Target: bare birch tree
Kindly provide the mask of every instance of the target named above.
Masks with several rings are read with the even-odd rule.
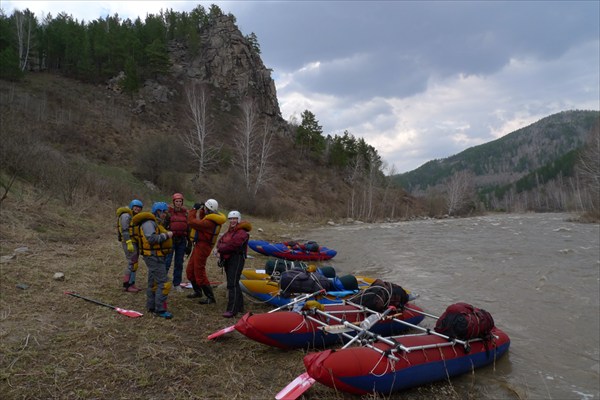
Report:
[[[193,85],[186,89],[186,93],[188,108],[188,115],[193,124],[193,129],[182,135],[182,141],[190,153],[194,156],[198,163],[198,176],[202,176],[206,169],[208,167],[216,162],[220,147],[213,146],[209,146],[207,139],[211,133],[211,125],[208,119],[208,97],[206,88]]]
[[[237,156],[233,160],[234,166],[239,167],[248,194],[255,196],[260,188],[267,182],[270,177],[269,161],[272,154],[272,132],[268,122],[264,122],[261,130],[258,112],[255,101],[248,98],[241,103],[241,117],[238,123],[238,133],[234,140],[235,149]]]
[[[25,70],[28,64],[28,60],[30,48],[32,31],[32,22],[34,18],[31,12],[27,9],[24,13],[18,10],[14,12],[15,23],[16,25],[18,45],[19,67],[21,71]]]
[[[581,176],[583,182],[586,187],[590,199],[589,204],[589,211],[596,213],[600,213],[600,124],[597,123],[591,130],[587,140],[585,148],[582,152],[578,161],[577,170],[579,176]]]
[[[445,186],[446,192],[446,201],[447,211],[449,215],[457,212],[467,204],[472,199],[474,192],[472,173],[465,170],[457,172],[449,178]]]
[[[269,123],[266,120],[263,125],[262,133],[259,138],[258,145],[258,152],[256,176],[254,188],[254,195],[256,195],[259,189],[272,178],[272,171],[270,167],[270,161],[273,149],[272,144],[273,132]]]
[[[359,206],[357,198],[357,193],[359,189],[360,177],[360,173],[363,164],[359,158],[355,157],[348,165],[348,174],[345,180],[351,187],[351,191],[347,206],[348,206],[347,214],[349,218],[357,218],[361,215],[358,209]]]

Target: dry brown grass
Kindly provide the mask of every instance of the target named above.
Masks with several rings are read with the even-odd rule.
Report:
[[[206,336],[234,322],[221,317],[226,299],[225,288],[216,288],[217,304],[206,306],[186,298],[183,293],[171,293],[169,307],[174,314],[173,320],[164,320],[148,315],[134,319],[121,315],[114,310],[63,294],[70,291],[120,307],[145,312],[145,293],[130,294],[122,291],[120,278],[124,264],[124,258],[114,230],[114,209],[102,204],[87,204],[68,210],[50,198],[40,205],[40,193],[19,183],[2,204],[0,239],[2,256],[11,256],[17,248],[28,247],[27,252],[1,264],[0,299],[0,392],[5,399],[272,399],[277,392],[303,371],[303,350],[285,352],[250,341],[235,331],[215,342],[208,342]],[[308,224],[273,222],[249,218],[254,224],[253,238],[267,240],[300,239],[302,231],[309,228]],[[391,396],[408,399],[453,398],[451,387],[444,383]],[[340,399],[353,397],[316,384],[304,396],[308,399]],[[223,281],[213,258],[210,263],[209,274],[212,280]],[[267,307],[246,299],[247,311],[266,312]],[[145,288],[146,268],[142,262],[137,283]],[[257,258],[249,260],[248,266],[263,267],[265,259]],[[66,279],[60,282],[53,279],[55,272],[64,272]],[[26,289],[17,288],[19,284],[29,285]]]

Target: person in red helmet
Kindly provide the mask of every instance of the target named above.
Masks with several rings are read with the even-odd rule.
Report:
[[[188,237],[189,232],[187,218],[188,220],[188,211],[184,206],[184,196],[180,193],[174,193],[172,196],[172,203],[169,207],[168,213],[169,217],[169,222],[168,229],[173,232],[173,244],[172,253],[168,254],[166,258],[166,269],[168,274],[172,261],[174,260],[173,278],[172,283],[175,291],[182,292],[183,290],[180,285],[182,281],[183,264],[185,255],[191,253],[191,244]]]
[[[194,247],[186,269],[186,274],[195,292],[187,296],[190,298],[196,298],[202,296],[203,291],[207,298],[200,300],[200,304],[212,304],[216,302],[206,271],[206,262],[217,240],[221,227],[227,219],[222,213],[218,212],[218,204],[216,200],[212,199],[208,199],[205,203],[195,203],[193,210],[189,213],[188,222],[190,229],[190,235],[193,239]]]

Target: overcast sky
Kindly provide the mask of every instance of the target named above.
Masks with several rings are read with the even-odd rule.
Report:
[[[305,109],[314,113],[325,134],[340,135],[346,130],[375,147],[388,166],[398,173],[410,171],[430,160],[448,157],[476,145],[488,142],[554,113],[570,109],[600,110],[600,10],[598,1],[460,1],[427,2],[423,1],[201,1],[1,1],[1,7],[8,16],[16,9],[29,9],[39,17],[50,12],[54,18],[61,10],[79,20],[89,21],[117,13],[122,19],[142,17],[160,10],[190,11],[200,3],[207,9],[216,3],[224,13],[233,13],[242,34],[257,34],[264,65],[272,70],[283,118],[299,117]]]

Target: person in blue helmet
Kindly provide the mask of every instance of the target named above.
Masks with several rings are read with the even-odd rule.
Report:
[[[121,207],[116,210],[117,218],[117,223],[118,239],[122,244],[127,263],[123,276],[123,287],[126,292],[136,293],[142,290],[135,286],[136,272],[138,268],[138,263],[139,255],[137,243],[133,235],[131,221],[134,216],[141,212],[143,205],[142,201],[135,199],[130,202],[128,207]]]
[[[167,218],[168,205],[163,202],[155,202],[152,207],[152,212],[142,212],[136,215],[132,220],[134,233],[138,241],[140,253],[143,257],[148,269],[148,283],[146,291],[147,298],[146,305],[147,309],[159,317],[170,319],[174,316],[167,309],[167,299],[172,285],[168,278],[166,267],[166,256],[171,253],[173,232],[167,230],[161,223]]]

